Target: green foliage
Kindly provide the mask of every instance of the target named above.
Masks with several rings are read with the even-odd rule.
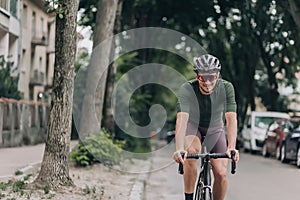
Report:
[[[63,4],[61,0],[46,0],[45,3],[45,7],[47,7],[47,12],[49,13],[56,12],[56,13],[60,19],[63,19],[64,15],[63,8],[62,10]]]
[[[120,141],[115,141],[114,143],[109,133],[103,130],[98,134],[94,134],[86,138],[83,142],[79,144],[74,148],[70,154],[71,161],[74,161],[76,165],[81,166],[86,166],[91,165],[95,163],[102,163],[105,165],[111,166],[119,164],[123,158],[121,153],[121,149],[124,144]]]
[[[92,30],[94,30],[95,26],[96,18],[97,8],[97,4],[99,0],[80,0],[79,5],[79,10],[81,10],[82,14],[80,19],[79,20],[79,25],[85,26],[87,27],[91,27]]]
[[[85,93],[86,83],[87,72],[87,68],[89,63],[90,56],[88,52],[86,51],[82,51],[77,58],[74,65],[76,74],[75,77],[74,87],[73,104],[73,115],[72,117],[79,117],[81,111],[83,100],[82,96],[83,97]],[[76,138],[78,134],[74,120],[76,120],[76,122],[80,120],[79,118],[73,119],[75,118],[72,118],[72,138]]]
[[[0,57],[0,78],[1,82],[0,87],[0,97],[12,98],[17,99],[21,99],[22,95],[21,94],[18,90],[18,77],[16,76],[12,76],[12,74],[17,70],[13,68],[13,64],[15,63],[8,61],[7,62],[2,54]]]
[[[15,182],[14,181],[13,188],[13,192],[21,192],[24,188],[25,190],[25,185],[24,181],[18,180]]]
[[[130,131],[136,131],[133,133],[127,134],[117,128],[116,137],[127,141],[125,149],[135,152],[147,152],[151,151],[148,137],[151,131],[156,130],[162,127],[156,127],[155,125],[149,128],[148,132],[141,133],[137,126],[146,126],[151,122],[148,113],[152,105],[159,104],[165,108],[167,115],[167,121],[162,132],[167,130],[174,129],[175,118],[177,111],[176,105],[177,99],[175,94],[169,89],[162,85],[156,84],[150,84],[144,85],[135,90],[133,94],[129,94],[128,91],[131,88],[125,88],[136,84],[135,81],[140,82],[145,79],[150,78],[146,76],[155,76],[155,74],[146,74],[140,73],[138,77],[122,76],[135,67],[148,62],[143,59],[144,54],[148,54],[146,59],[150,62],[157,63],[172,67],[177,71],[183,75],[190,78],[194,76],[191,65],[186,61],[184,59],[165,50],[151,49],[144,50],[140,50],[131,52],[120,57],[117,61],[118,68],[117,75],[117,81],[121,76],[126,83],[127,84],[122,84],[120,91],[120,98],[117,97],[118,101],[115,108],[115,112],[119,115],[124,115],[119,118],[132,119],[136,125],[136,129]],[[130,98],[129,105],[130,116],[125,116],[127,110],[122,110],[128,108],[127,102],[122,102],[122,98],[126,99]],[[129,135],[141,135],[147,138],[140,138],[132,137]],[[161,69],[162,79],[164,76],[165,70],[163,66]],[[159,80],[159,77],[156,77],[158,82],[167,80]],[[177,79],[177,77],[173,77],[173,81]],[[130,97],[126,96],[131,95]]]
[[[44,194],[48,194],[50,192],[50,188],[47,184],[44,188]]]
[[[286,87],[290,86],[294,88],[296,83],[295,72],[299,71],[300,60],[298,56],[300,52],[299,31],[293,20],[290,9],[289,1],[274,0],[256,1],[250,0],[242,1],[205,1],[191,0],[184,3],[180,1],[158,0],[129,0],[123,2],[121,21],[121,31],[134,28],[145,27],[162,27],[177,30],[188,35],[196,40],[204,47],[206,51],[220,58],[222,65],[222,77],[232,82],[236,90],[236,98],[238,105],[238,113],[239,121],[242,121],[249,106],[255,111],[255,97],[261,97],[264,104],[269,110],[286,110],[289,104],[287,97],[278,95],[278,88],[282,86]],[[153,102],[158,102],[165,106],[168,111],[168,122],[174,122],[176,112],[175,108],[176,98],[168,98],[167,91],[152,85],[142,88],[134,94],[131,100],[131,112],[133,120],[138,124],[147,124],[149,119],[146,113]],[[141,64],[151,62],[164,63],[177,69],[188,78],[192,78],[190,65],[173,58],[177,56],[152,50],[143,51],[139,50],[126,55],[118,60],[118,78],[132,68]],[[82,25],[94,26],[98,0],[80,0],[81,8],[85,9],[82,19]],[[284,74],[284,79],[278,79],[277,74]],[[264,79],[260,75],[264,73]],[[118,136],[122,137],[122,131]],[[133,139],[124,137],[128,140]]]
[[[91,193],[95,194],[96,192],[96,188],[94,185],[91,189],[87,184],[84,189],[83,187],[83,192],[86,194],[91,194]]]
[[[23,172],[19,170],[15,171],[15,174],[16,176],[24,174],[23,173]]]
[[[0,190],[6,190],[8,186],[9,187],[12,183],[12,181],[10,181],[6,183],[4,182],[0,182]]]
[[[26,174],[28,175],[24,176],[23,180],[24,178],[24,182],[25,181],[29,180],[30,177],[34,175],[30,173],[31,174]]]

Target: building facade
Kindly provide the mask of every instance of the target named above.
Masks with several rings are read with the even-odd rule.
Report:
[[[14,62],[15,71],[14,76],[19,76],[19,91],[22,92],[24,100],[31,100],[35,101],[40,100],[46,101],[53,78],[54,66],[55,42],[55,15],[47,13],[46,9],[44,5],[45,1],[43,0],[0,0],[0,55],[4,55],[10,61]]]

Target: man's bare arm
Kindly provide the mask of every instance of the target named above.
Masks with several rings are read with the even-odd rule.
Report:
[[[175,136],[176,148],[176,152],[174,152],[173,159],[178,162],[182,162],[183,164],[183,160],[181,157],[180,152],[184,151],[184,143],[186,131],[189,114],[185,112],[179,112],[178,114],[177,112],[176,125]]]
[[[225,114],[226,124],[227,132],[228,146],[228,150],[227,154],[230,155],[230,150],[235,150],[236,148],[237,130],[237,114],[234,112],[226,112]],[[236,150],[237,155],[236,156],[236,160],[237,162],[239,158],[238,154],[238,151]]]

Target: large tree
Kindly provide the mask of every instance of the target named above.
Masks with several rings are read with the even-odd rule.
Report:
[[[278,87],[292,85],[295,80],[294,73],[299,62],[298,55],[300,51],[298,42],[299,34],[295,24],[299,24],[299,0],[291,0],[287,1],[275,0],[255,1],[249,0],[241,2],[236,0],[230,1],[203,1],[191,0],[186,2],[162,0],[129,0],[123,2],[121,22],[121,32],[129,29],[150,26],[168,28],[187,34],[196,40],[210,53],[214,54],[220,58],[223,66],[222,73],[223,77],[234,83],[238,104],[239,120],[242,121],[250,104],[251,111],[256,109],[255,98],[261,97],[263,104],[270,110],[282,110],[287,107],[284,97],[278,94]],[[122,74],[127,72],[130,65],[134,66],[160,59],[160,63],[170,63],[171,58],[164,53],[151,49],[145,49],[134,52],[136,56],[123,65],[119,65],[117,71]],[[156,96],[163,102],[168,101],[151,86],[137,91],[139,102],[144,101],[142,107],[136,102],[132,108],[138,117],[137,121],[143,121],[148,124],[147,115],[139,115],[146,112]],[[182,71],[191,71],[190,65],[182,65],[176,67],[177,60],[173,59],[171,66]],[[278,80],[279,74],[285,74],[284,78]]]
[[[106,86],[105,91],[105,97],[103,107],[103,117],[102,124],[103,122],[103,127],[108,130],[108,132],[114,135],[115,131],[115,125],[113,115],[113,110],[112,99],[115,80],[116,74],[116,70],[117,66],[115,62],[112,62],[108,70]],[[114,27],[114,34],[117,34],[121,32],[121,23],[120,25],[121,18],[121,14],[123,2],[122,0],[119,0],[116,12],[116,17]],[[111,55],[109,56],[113,56],[115,55],[115,51],[116,45],[114,40],[111,49]]]
[[[288,1],[290,5],[290,11],[296,24],[298,27],[299,29],[300,27],[300,2],[296,0],[288,0]]]
[[[117,0],[105,1],[107,0],[99,0],[97,8],[96,23],[94,28],[93,41],[93,49],[90,64],[88,68],[86,83],[86,89],[83,101],[82,108],[82,115],[80,121],[80,136],[84,137],[92,133],[99,131],[101,127],[102,113],[104,98],[106,83],[107,75],[107,71],[109,64],[111,49],[113,40],[112,39],[114,25],[118,2]]]
[[[54,68],[54,75],[49,122],[47,132],[46,144],[40,172],[34,183],[37,187],[42,188],[47,186],[53,189],[58,189],[65,186],[74,186],[73,182],[69,175],[69,164],[68,166],[70,147],[71,124],[72,116],[72,103],[74,84],[74,65],[76,50],[76,25],[77,17],[78,1],[70,0],[59,0],[58,5],[56,19],[55,59]]]

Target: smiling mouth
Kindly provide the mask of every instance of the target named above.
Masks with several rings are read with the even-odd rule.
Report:
[[[204,85],[205,88],[209,89],[213,88],[213,85]]]
[[[208,92],[212,91],[213,88],[209,86],[203,86],[202,89],[203,91]]]
[[[213,85],[209,84],[210,85],[204,84],[206,85],[203,85],[202,89],[206,92],[211,92],[213,89],[214,88]]]

